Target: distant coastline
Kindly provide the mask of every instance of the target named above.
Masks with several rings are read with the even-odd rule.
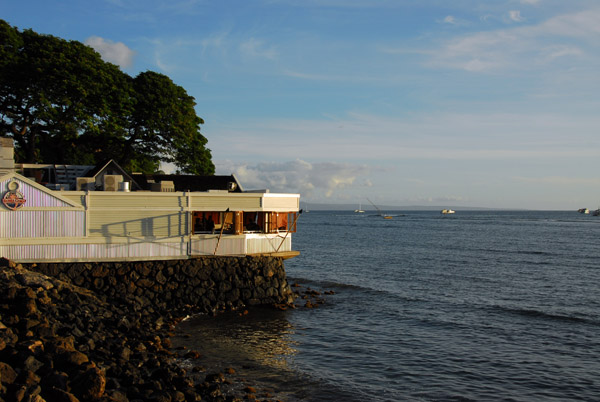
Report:
[[[449,208],[458,211],[526,211],[529,209],[521,208],[496,208],[478,207],[451,205],[429,206],[416,205],[402,206],[378,205],[381,210],[388,211],[440,211]],[[300,204],[301,209],[312,211],[352,211],[356,210],[357,206],[356,204],[337,204],[315,203],[308,203],[301,201]],[[362,208],[367,212],[377,212],[374,208],[366,206]]]

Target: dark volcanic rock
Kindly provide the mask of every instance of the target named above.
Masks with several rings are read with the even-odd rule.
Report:
[[[211,313],[226,308],[239,308],[248,304],[293,303],[293,295],[285,280],[282,264],[276,260],[236,258],[229,264],[218,258],[194,261],[181,261],[122,263],[31,264],[30,270],[6,260],[0,260],[0,401],[74,402],[79,401],[122,402],[145,401],[214,401],[241,400],[241,397],[227,396],[222,386],[228,382],[222,373],[212,374],[203,379],[193,369],[189,373],[180,367],[178,354],[170,350],[170,332],[180,317],[202,312]],[[187,358],[202,359],[198,352],[188,352]],[[275,264],[265,271],[263,264]],[[35,271],[42,270],[53,277]]]

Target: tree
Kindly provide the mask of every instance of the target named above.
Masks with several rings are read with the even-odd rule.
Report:
[[[84,159],[93,159],[91,155],[82,154],[79,138],[81,134],[105,128],[115,117],[123,113],[117,106],[125,106],[126,96],[117,103],[109,104],[112,99],[111,88],[121,88],[116,92],[121,93],[126,78],[116,66],[103,62],[97,52],[78,42],[70,42],[26,30],[21,35],[17,46],[8,47],[8,61],[2,65],[0,93],[0,125],[15,141],[16,158],[23,162],[77,163]],[[8,38],[15,37],[2,20],[2,31]]]
[[[158,169],[161,161],[174,163],[182,172],[197,174],[215,174],[210,152],[205,146],[208,140],[200,134],[200,126],[203,122],[194,111],[195,101],[184,89],[176,85],[166,76],[148,71],[132,78],[114,65],[103,61],[97,52],[77,41],[68,41],[48,35],[41,35],[29,30],[20,32],[0,19],[0,132],[14,138],[16,159],[20,162],[41,162],[63,164],[93,164],[113,159],[127,169],[151,173]]]
[[[134,154],[143,155],[149,158],[159,158],[164,161],[175,163],[183,173],[204,174],[213,175],[214,171],[210,151],[204,147],[208,141],[200,132],[200,126],[204,121],[196,115],[194,98],[188,95],[183,88],[173,83],[167,76],[149,71],[139,74],[133,81],[134,94],[136,95],[132,126],[127,141],[127,149],[131,149]]]

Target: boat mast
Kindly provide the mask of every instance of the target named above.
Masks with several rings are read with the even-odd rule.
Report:
[[[379,214],[381,216],[385,218],[388,216],[384,214],[369,198],[366,199],[375,207]]]

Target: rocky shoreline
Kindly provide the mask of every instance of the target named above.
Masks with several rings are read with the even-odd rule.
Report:
[[[159,311],[137,303],[135,298],[120,301],[102,299],[90,290],[27,269],[3,259],[0,265],[0,401],[37,402],[114,401],[118,402],[151,401],[179,402],[188,401],[233,401],[253,398],[252,389],[245,390],[245,395],[225,395],[220,386],[227,381],[224,373],[204,373],[183,369],[178,362],[182,359],[196,359],[200,356],[193,351],[174,351],[170,349],[170,334],[180,317],[199,312],[193,305],[170,311]]]
[[[0,402],[55,402],[98,401],[129,402],[150,401],[165,402],[258,400],[259,396],[253,387],[247,386],[237,395],[230,395],[231,386],[227,376],[236,373],[234,368],[226,367],[223,372],[206,373],[202,370],[200,353],[191,350],[172,350],[170,341],[175,325],[184,317],[206,311],[206,307],[189,304],[167,309],[160,309],[144,303],[139,297],[113,298],[63,280],[31,270],[7,260],[0,259]],[[319,293],[309,289],[303,293],[297,289],[293,292],[300,306],[312,308],[324,302]],[[293,303],[272,303],[276,307],[282,309],[295,307]],[[259,395],[266,401],[272,401],[268,395]],[[185,367],[180,363],[185,360]]]

